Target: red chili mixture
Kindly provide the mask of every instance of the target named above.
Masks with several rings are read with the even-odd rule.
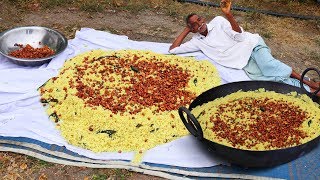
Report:
[[[76,96],[84,100],[87,106],[101,106],[112,111],[113,113],[124,112],[130,112],[130,114],[135,114],[146,107],[156,106],[159,109],[156,111],[169,111],[178,109],[181,106],[190,103],[196,96],[196,94],[186,90],[184,87],[186,87],[190,78],[190,73],[185,71],[176,65],[171,65],[162,61],[154,62],[156,59],[155,55],[153,59],[145,60],[138,60],[142,57],[135,56],[130,60],[126,57],[110,56],[98,59],[91,59],[85,58],[84,64],[75,66],[77,79],[68,81],[71,88],[76,88],[77,90]],[[106,88],[105,81],[115,85],[119,80],[125,84],[131,85],[133,86],[122,86],[118,84],[117,86],[107,86]],[[100,81],[93,80],[90,76],[98,74]],[[127,109],[128,103],[132,104],[131,108]],[[64,90],[67,91],[66,87]]]
[[[18,46],[22,49],[15,50],[10,52],[9,55],[18,58],[35,59],[41,58],[48,57],[55,54],[55,51],[50,48],[46,45],[40,48],[34,48],[29,44],[28,44],[24,47],[20,44],[15,44],[15,46]]]
[[[283,101],[274,102],[269,100],[269,98],[259,99],[246,98],[242,100],[238,100],[219,106],[219,113],[224,114],[229,111],[237,113],[235,117],[241,119],[245,118],[244,112],[249,112],[249,120],[253,122],[249,124],[243,123],[236,123],[236,120],[226,114],[221,117],[217,115],[211,117],[210,121],[216,125],[212,127],[212,131],[216,131],[219,137],[226,138],[231,141],[234,146],[238,145],[244,145],[249,148],[252,147],[260,142],[267,142],[269,143],[268,147],[275,147],[279,148],[289,146],[295,144],[299,144],[299,140],[306,137],[306,133],[302,132],[298,128],[303,122],[306,117],[306,113],[304,112],[298,107]],[[244,143],[248,139],[253,140],[249,143]],[[228,121],[228,122],[220,120],[225,117]],[[288,138],[292,136],[294,138]]]

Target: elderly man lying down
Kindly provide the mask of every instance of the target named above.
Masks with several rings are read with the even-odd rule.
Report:
[[[223,66],[238,69],[243,69],[252,80],[258,80],[282,82],[287,84],[300,87],[300,83],[301,75],[296,72],[292,68],[273,57],[269,48],[258,34],[253,34],[245,31],[238,25],[231,12],[231,0],[221,0],[221,9],[225,16],[225,18],[219,15],[207,24],[205,19],[194,13],[187,16],[186,21],[187,25],[182,32],[174,41],[170,47],[169,52],[175,54],[190,52],[201,51],[210,58]],[[303,80],[305,88],[311,92],[317,91],[319,89],[320,83],[304,79]],[[194,33],[193,38],[189,41],[182,43],[185,38],[190,32]]]

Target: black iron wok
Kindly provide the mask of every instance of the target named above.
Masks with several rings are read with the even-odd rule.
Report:
[[[192,109],[198,106],[218,98],[231,94],[240,90],[245,91],[249,91],[256,90],[260,88],[264,88],[267,90],[285,94],[295,91],[300,94],[306,94],[313,99],[314,102],[320,103],[320,98],[316,96],[320,89],[313,93],[307,92],[302,85],[302,81],[300,84],[302,88],[276,82],[264,81],[241,81],[243,82],[238,82],[226,84],[213,88],[201,94],[190,104],[189,109],[182,107],[179,108],[179,115],[184,124],[191,134],[201,141],[208,150],[219,155],[230,162],[230,163],[245,167],[270,167],[286,163],[303,155],[310,151],[318,145],[320,138],[320,136],[306,143],[292,147],[282,149],[259,151],[237,149],[220,144],[217,143],[204,138],[202,128],[197,120],[191,112]],[[303,78],[308,71],[313,70],[317,72],[320,77],[320,71],[314,68],[307,68],[302,75]],[[187,118],[184,117],[186,113]]]

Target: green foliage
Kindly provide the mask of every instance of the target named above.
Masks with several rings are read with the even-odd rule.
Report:
[[[92,180],[105,180],[109,177],[107,175],[103,174],[96,174],[92,176]]]

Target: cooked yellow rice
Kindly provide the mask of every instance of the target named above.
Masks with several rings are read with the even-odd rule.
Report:
[[[262,142],[256,143],[251,139],[245,139],[245,145],[234,144],[227,138],[223,138],[219,136],[217,130],[213,131],[214,123],[214,118],[221,117],[224,122],[228,123],[229,127],[229,132],[238,125],[241,124],[248,128],[250,124],[255,125],[260,119],[251,114],[248,109],[244,114],[243,112],[244,118],[239,118],[237,111],[227,111],[229,110],[225,105],[241,100],[250,99],[261,100],[266,98],[270,99],[266,102],[272,102],[276,103],[281,102],[288,105],[290,107],[297,108],[300,112],[306,113],[306,117],[302,121],[297,130],[301,131],[306,137],[301,138],[298,143],[292,143],[287,147],[291,147],[296,145],[305,143],[319,136],[320,134],[320,105],[314,102],[306,95],[301,95],[294,92],[287,94],[282,94],[271,91],[265,91],[263,88],[258,90],[245,92],[239,91],[223,97],[214,100],[197,107],[192,110],[192,112],[199,121],[204,132],[204,137],[209,140],[231,147],[234,147],[239,149],[256,150],[262,150],[281,149],[286,147],[276,147],[271,145],[270,142]],[[225,112],[221,113],[221,108],[219,111],[219,106],[224,108]],[[268,129],[272,136],[273,134],[274,129]],[[289,141],[295,136],[291,136],[285,141]],[[237,132],[236,136],[241,136],[241,132]],[[255,113],[259,111],[256,107]],[[274,114],[272,116],[274,117],[279,116]],[[233,109],[237,109],[235,104]],[[279,123],[283,123],[280,118]],[[254,144],[253,146],[249,146],[248,144]],[[257,133],[259,137],[262,134]],[[265,107],[270,109],[272,107]],[[281,136],[281,133],[277,134]],[[254,120],[258,119],[258,121]]]
[[[115,113],[101,106],[85,106],[84,100],[76,96],[77,89],[70,87],[69,82],[76,79],[75,75],[77,70],[76,66],[82,66],[85,60],[92,60],[105,56],[116,56],[125,57],[131,59],[136,56],[143,60],[155,62],[164,62],[175,66],[179,69],[191,74],[188,85],[183,89],[192,93],[196,96],[211,88],[221,84],[221,80],[215,67],[207,60],[198,61],[193,58],[186,58],[178,56],[157,54],[149,51],[123,50],[119,51],[111,51],[95,50],[77,56],[67,61],[66,62],[60,72],[57,79],[50,79],[44,86],[40,88],[41,96],[43,100],[55,99],[55,101],[50,101],[46,112],[50,115],[55,113],[57,117],[51,116],[51,119],[56,122],[57,128],[59,128],[63,137],[71,144],[77,146],[97,152],[125,152],[134,151],[140,154],[158,145],[169,142],[173,140],[188,134],[188,133],[180,119],[177,110],[165,111],[160,111],[155,107],[146,107],[135,114],[131,114],[127,112],[121,112]],[[97,72],[102,69],[98,61],[92,61],[92,64],[98,63],[95,74],[85,74],[82,80],[84,84],[88,84],[93,80],[101,81],[101,75]],[[110,77],[114,77],[114,81],[104,82],[103,87],[127,87],[131,85],[124,83],[116,74],[110,74]],[[135,108],[135,105],[128,104],[125,109]],[[184,96],[179,99],[183,100]],[[136,72],[132,71],[133,75]],[[63,89],[66,88],[67,92]],[[188,106],[188,104],[183,105]]]

